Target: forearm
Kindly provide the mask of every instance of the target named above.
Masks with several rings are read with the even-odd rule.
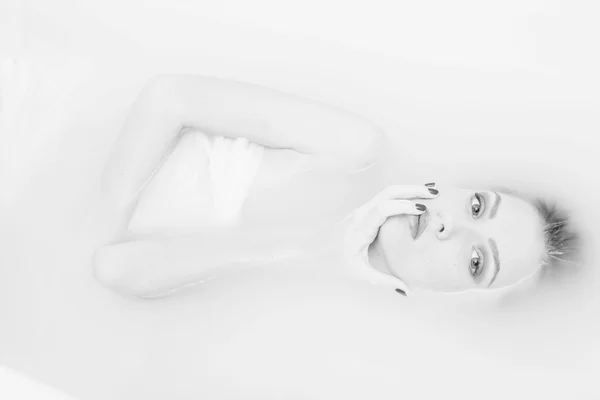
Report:
[[[156,235],[133,239],[101,247],[94,256],[94,273],[97,280],[104,285],[114,290],[139,297],[156,297],[164,295],[180,287],[199,282],[227,271],[228,268],[243,265],[248,267],[267,264],[274,259],[297,254],[310,237],[304,232],[255,232],[239,229],[217,229],[206,232],[174,236]]]
[[[357,170],[372,162],[374,156],[385,141],[385,135],[376,125],[355,114],[324,104],[254,85],[198,76],[164,76],[155,79],[144,89],[134,104],[122,132],[114,146],[104,177],[105,191],[120,205],[127,204],[139,192],[174,144],[176,138],[184,128],[195,128],[206,134],[237,138],[241,137],[268,147],[293,150],[314,157],[318,164],[340,164]]]
[[[165,92],[167,97],[171,95],[183,126],[197,128],[209,133],[235,138],[242,137],[268,147],[283,149],[292,149],[301,153],[314,155],[361,158],[370,151],[382,134],[381,129],[371,122],[355,114],[333,106],[256,85],[199,76],[163,76],[157,80],[158,90]]]

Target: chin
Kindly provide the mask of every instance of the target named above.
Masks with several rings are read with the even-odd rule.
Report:
[[[395,216],[387,219],[387,221],[380,227],[377,239],[379,242],[387,259],[391,260],[404,257],[401,255],[413,250],[410,248],[414,243],[408,224],[408,220],[406,216]]]

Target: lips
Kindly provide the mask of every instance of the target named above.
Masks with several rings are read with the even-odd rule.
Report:
[[[409,225],[413,239],[414,240],[418,239],[422,233],[425,229],[427,225],[429,217],[427,209],[424,213],[418,216],[411,216],[409,219]]]

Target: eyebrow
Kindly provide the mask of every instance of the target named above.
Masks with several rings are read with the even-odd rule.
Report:
[[[492,285],[496,278],[500,270],[500,262],[498,248],[496,243],[493,239],[489,238],[489,244],[492,250],[492,255],[493,253],[495,271],[493,276],[488,286],[489,287]]]
[[[489,213],[489,218],[491,219],[495,217],[500,203],[502,199],[499,193],[498,193],[494,191],[493,193],[495,194],[495,202]]]

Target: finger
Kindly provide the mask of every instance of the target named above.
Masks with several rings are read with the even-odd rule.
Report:
[[[419,215],[425,212],[427,206],[408,200],[389,200],[376,204],[370,212],[367,218],[363,219],[361,230],[364,234],[363,241],[362,243],[371,243],[375,238],[378,233],[379,228],[384,224],[389,217],[397,215]]]
[[[420,198],[431,199],[435,198],[439,195],[439,191],[436,189],[431,187],[415,185],[393,185],[388,187],[378,194],[376,197],[378,200],[393,199],[407,199]]]
[[[389,217],[397,215],[420,215],[426,210],[426,206],[422,204],[409,200],[387,200],[372,205],[372,207],[361,211],[360,215],[357,215],[357,221],[360,221],[359,225],[363,231],[371,232],[372,229],[364,229],[367,228],[379,228]]]
[[[375,206],[373,210],[373,217],[377,223],[383,224],[388,217],[399,215],[420,215],[424,213],[426,209],[426,206],[420,203],[408,200],[389,200],[387,201],[383,201]]]

